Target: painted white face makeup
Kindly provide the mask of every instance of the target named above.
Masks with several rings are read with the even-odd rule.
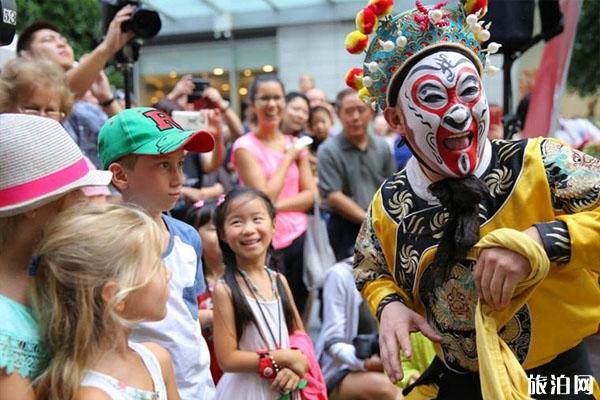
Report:
[[[399,90],[397,104],[401,107],[406,119],[407,130],[406,137],[413,150],[419,153],[420,158],[431,170],[444,176],[453,177],[463,177],[473,173],[482,154],[489,126],[489,108],[481,80],[474,64],[466,57],[456,52],[443,51],[425,57],[412,67]]]

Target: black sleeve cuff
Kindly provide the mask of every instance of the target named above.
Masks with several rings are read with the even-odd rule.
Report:
[[[376,311],[376,317],[378,321],[380,321],[380,317],[384,307],[388,304],[392,302],[398,301],[402,303],[403,304],[405,304],[405,302],[399,295],[395,294],[390,294],[382,299]]]
[[[561,263],[565,263],[570,260],[571,252],[571,246],[570,237],[567,225],[562,221],[554,221],[545,223],[535,224],[534,225],[541,237],[546,254],[551,262]]]

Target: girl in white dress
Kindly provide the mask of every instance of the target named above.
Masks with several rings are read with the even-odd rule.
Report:
[[[216,209],[215,222],[225,265],[225,277],[217,281],[213,295],[214,303],[214,335],[216,355],[224,374],[217,386],[216,399],[229,399],[262,400],[277,399],[286,394],[291,394],[291,398],[299,398],[299,385],[308,368],[307,360],[301,351],[288,348],[288,335],[295,331],[303,331],[303,326],[288,285],[283,275],[266,267],[274,229],[275,209],[267,196],[261,192],[251,188],[237,188],[228,193],[223,203]]]
[[[144,320],[157,321],[165,317],[170,274],[163,264],[161,256],[164,241],[156,223],[143,211],[124,206],[104,204],[74,207],[59,216],[48,228],[40,248],[33,293],[34,310],[38,317],[43,341],[48,353],[49,365],[35,383],[40,399],[61,400],[179,400],[170,355],[163,347],[152,343],[135,343],[127,341],[133,323]]]

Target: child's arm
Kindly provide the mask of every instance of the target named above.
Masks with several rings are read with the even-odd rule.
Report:
[[[156,343],[147,342],[142,344],[145,346],[155,355],[159,362],[163,378],[167,392],[167,400],[180,400],[180,396],[177,388],[173,366],[170,353],[164,348]]]
[[[13,371],[13,373],[7,375],[4,369],[0,368],[0,399],[12,399],[35,400],[35,394],[30,380],[26,378],[21,377],[17,371]]]
[[[214,309],[213,325],[214,333],[214,340],[215,350],[220,368],[225,372],[254,372],[258,373],[259,363],[259,358],[258,353],[238,350],[234,311],[230,290],[223,280],[218,280],[213,293]],[[271,351],[271,355],[277,364],[281,367],[286,367],[291,369],[297,374],[301,376],[305,373],[308,367],[306,357],[298,350],[283,349]]]
[[[294,326],[295,324],[295,330],[305,332],[302,320],[295,304],[293,295],[286,279],[284,275],[280,273],[277,273],[278,279],[280,279],[286,291],[287,296],[290,302],[293,312],[295,321]]]
[[[73,399],[74,400],[112,400],[112,398],[107,395],[103,390],[97,388],[91,387],[80,387],[77,391]]]
[[[200,309],[198,313],[198,317],[200,322],[200,326],[203,328],[207,328],[212,326],[213,322],[213,310],[209,309]]]

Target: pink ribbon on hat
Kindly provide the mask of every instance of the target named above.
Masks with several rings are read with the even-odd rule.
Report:
[[[0,207],[25,202],[53,192],[85,176],[90,171],[84,158],[82,158],[72,164],[62,169],[36,179],[9,187],[0,190]]]

